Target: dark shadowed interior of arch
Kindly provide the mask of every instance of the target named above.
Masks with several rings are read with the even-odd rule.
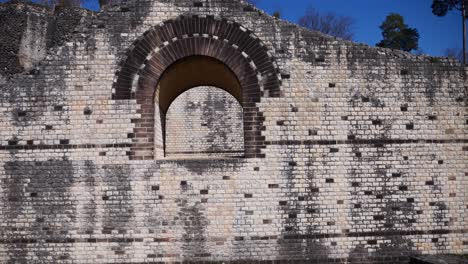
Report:
[[[233,71],[222,62],[216,59],[206,56],[190,56],[176,62],[166,69],[159,81],[158,87],[155,100],[157,101],[162,112],[166,112],[174,99],[181,94],[191,88],[202,86],[209,86],[218,87],[226,91],[236,98],[240,102],[242,102],[242,90],[239,81]]]
[[[242,89],[237,77],[231,69],[217,59],[205,56],[190,56],[176,62],[167,68],[160,79],[154,96],[155,108],[155,157],[159,158],[184,155],[193,157],[200,156],[239,156],[244,147],[243,135],[242,94]],[[237,125],[240,117],[241,126]],[[198,137],[199,141],[194,140]]]

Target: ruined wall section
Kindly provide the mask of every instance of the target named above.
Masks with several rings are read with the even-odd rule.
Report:
[[[126,115],[129,124],[133,115],[128,102],[118,102],[108,101],[108,91],[99,90],[91,87],[109,87],[115,73],[114,68],[107,71],[100,71],[104,65],[113,65],[115,61],[115,55],[107,47],[108,40],[102,32],[88,33],[98,26],[92,24],[95,20],[89,11],[62,8],[58,10],[54,19],[48,26],[54,29],[49,30],[48,45],[52,46],[48,51],[46,56],[34,70],[11,76],[10,81],[2,84],[2,94],[0,98],[2,104],[1,129],[3,150],[14,150],[21,149],[38,154],[34,158],[46,160],[50,158],[73,155],[71,149],[81,149],[74,155],[78,159],[88,159],[93,156],[105,156],[105,151],[95,151],[106,147],[111,151],[117,152],[121,156],[126,154],[124,148],[128,139],[125,128],[117,126]],[[100,127],[107,127],[107,133],[98,133]],[[22,155],[15,151],[10,151],[1,154],[14,154]],[[81,20],[84,14],[88,15],[88,20]],[[109,136],[109,133],[117,134],[120,136]],[[116,139],[120,137],[124,137],[120,142]],[[129,134],[132,129],[127,129]],[[67,41],[71,37],[73,41]]]
[[[461,186],[466,185],[466,93],[464,69],[456,62],[442,58],[418,57],[405,53],[369,47],[312,34],[284,23],[283,39],[285,54],[282,61],[284,98],[265,99],[261,104],[266,120],[267,158],[283,160],[284,167],[275,169],[282,171],[283,178],[278,186],[285,187],[283,209],[288,216],[284,222],[284,235],[291,239],[284,241],[286,245],[284,252],[292,258],[299,256],[305,257],[308,250],[317,251],[329,240],[325,239],[318,245],[305,245],[303,240],[323,234],[342,236],[341,243],[354,245],[349,252],[349,258],[356,263],[370,261],[376,257],[384,258],[397,252],[411,252],[423,249],[433,253],[442,251],[448,248],[466,251],[465,214],[467,194]],[[331,242],[330,252],[336,252],[336,242]],[[462,219],[460,223],[454,223],[453,219]],[[423,233],[427,239],[420,239]]]
[[[220,261],[302,260],[311,263],[343,262],[356,263],[393,263],[407,260],[410,253],[467,253],[468,245],[466,230],[467,190],[466,89],[464,68],[452,60],[423,57],[336,40],[269,17],[239,1],[136,1],[108,7],[60,48],[54,49],[35,73],[21,75],[1,86],[0,103],[0,260],[5,261],[81,262]],[[262,134],[265,138],[264,159],[128,161],[134,120],[140,116],[135,100],[112,101],[112,85],[121,62],[132,47],[132,43],[151,27],[169,19],[188,14],[211,15],[228,18],[252,30],[267,46],[279,65],[282,82],[280,97],[264,96],[257,105],[265,118]]]
[[[2,52],[0,62],[0,74],[5,78],[11,77],[11,75],[32,70],[46,57],[47,52],[50,48],[62,45],[65,41],[69,39],[73,32],[84,23],[84,19],[90,19],[92,12],[82,9],[58,7],[53,11],[48,8],[38,5],[22,3],[18,1],[12,1],[0,4],[0,22],[4,25],[1,29],[0,42],[0,49]]]
[[[26,5],[1,4],[0,9],[0,22],[4,25],[1,30],[0,49],[2,51],[0,65],[0,74],[5,76],[11,74],[22,72],[25,66],[29,69],[32,61],[37,62],[33,54],[43,57],[45,50],[45,38],[46,34],[43,30],[47,28],[47,19],[46,15],[47,11],[43,8]],[[38,41],[33,44],[33,39]]]
[[[6,146],[10,144],[31,150],[42,158],[44,152],[57,153],[57,148],[71,150],[59,152],[68,154],[77,152],[76,159],[83,157],[78,149],[87,153],[86,157],[105,155],[104,160],[127,159],[129,144],[134,136],[132,126],[121,127],[121,124],[131,123],[136,116],[138,106],[132,100],[126,101],[111,100],[112,84],[119,69],[119,65],[124,59],[133,42],[142,36],[149,28],[169,19],[188,14],[213,15],[220,17],[231,17],[233,21],[245,14],[244,8],[254,16],[243,21],[253,24],[251,20],[259,17],[268,18],[265,14],[234,1],[214,1],[197,8],[193,2],[183,2],[167,3],[147,1],[138,1],[137,6],[131,2],[117,6],[109,6],[106,11],[91,19],[75,30],[72,41],[66,42],[63,46],[52,49],[37,70],[29,74],[15,78],[3,88],[5,101],[11,98],[28,101],[40,101],[40,104],[26,104],[13,106],[5,105],[2,124],[4,124],[2,144]],[[35,108],[48,107],[48,118],[44,117],[33,126],[11,125],[15,124],[13,111],[19,111],[23,118],[31,114],[44,112]],[[38,94],[38,97],[28,96],[24,99],[20,95],[22,91],[29,91],[29,95]],[[50,121],[55,119],[70,119],[67,121]],[[57,99],[56,94],[65,95]],[[262,22],[270,27],[272,23]],[[38,135],[36,131],[45,131]],[[28,80],[36,80],[31,84]],[[28,147],[28,142],[34,145]],[[45,92],[44,96],[39,96]]]

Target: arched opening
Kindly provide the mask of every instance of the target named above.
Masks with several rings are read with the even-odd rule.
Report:
[[[263,42],[249,30],[236,22],[212,16],[184,16],[164,22],[148,30],[142,37],[135,41],[119,65],[112,91],[112,99],[117,100],[136,100],[138,117],[131,120],[134,133],[129,134],[132,140],[127,154],[130,160],[146,160],[164,157],[164,116],[171,101],[186,90],[195,86],[211,85],[224,89],[240,101],[243,108],[245,158],[263,158],[262,149],[266,147],[265,138],[262,134],[265,119],[257,104],[264,97],[279,97],[281,93],[280,88],[281,82],[278,68],[271,53]],[[181,69],[173,71],[180,72],[172,75],[172,81],[164,81],[162,75],[168,72],[178,62],[182,64],[191,64],[195,67],[184,66],[176,67]],[[206,72],[205,67],[196,67],[207,64],[210,71]],[[180,86],[169,83],[182,82]],[[197,59],[190,58],[195,55]],[[200,76],[206,77],[201,80]]]
[[[189,89],[201,86],[209,86],[221,88],[232,95],[240,102],[242,102],[242,91],[241,86],[235,74],[225,64],[218,60],[207,56],[190,56],[177,61],[167,68],[160,79],[156,91],[155,99],[158,103],[160,108],[163,112],[167,112],[169,106],[174,100],[178,96]]]
[[[244,151],[243,122],[243,114],[242,107],[238,100],[230,94],[223,90],[215,87],[207,86],[202,86],[193,88],[179,95],[171,104],[166,112],[165,141],[165,156],[170,158],[191,157],[235,157],[242,156]]]
[[[154,96],[155,112],[154,143],[155,149],[154,154],[156,158],[188,156],[192,157],[205,156],[243,156],[244,147],[242,99],[242,89],[237,77],[231,69],[219,60],[206,56],[190,56],[177,61],[166,69],[159,80]]]

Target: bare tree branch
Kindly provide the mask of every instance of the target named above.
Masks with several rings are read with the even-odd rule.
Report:
[[[463,50],[461,49],[453,48],[449,48],[445,50],[444,55],[444,56],[456,59],[461,62],[463,62]]]
[[[307,28],[311,30],[319,31],[325,34],[331,35],[337,37],[348,40],[352,40],[354,35],[352,28],[354,26],[355,22],[353,18],[345,16],[340,16],[332,12],[322,14],[313,8],[309,8],[303,16],[299,20],[299,25]]]

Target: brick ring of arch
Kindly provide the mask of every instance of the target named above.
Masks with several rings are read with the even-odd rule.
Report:
[[[114,83],[113,100],[128,100],[135,99],[140,108],[138,112],[141,117],[134,120],[133,143],[129,155],[132,160],[144,160],[164,157],[164,116],[170,104],[177,96],[191,88],[204,85],[220,87],[239,100],[243,109],[245,158],[263,157],[260,150],[265,147],[262,134],[264,117],[256,105],[262,97],[279,97],[281,82],[278,69],[272,57],[263,43],[248,30],[234,22],[212,17],[184,16],[163,23],[151,29],[136,41],[121,64]]]

